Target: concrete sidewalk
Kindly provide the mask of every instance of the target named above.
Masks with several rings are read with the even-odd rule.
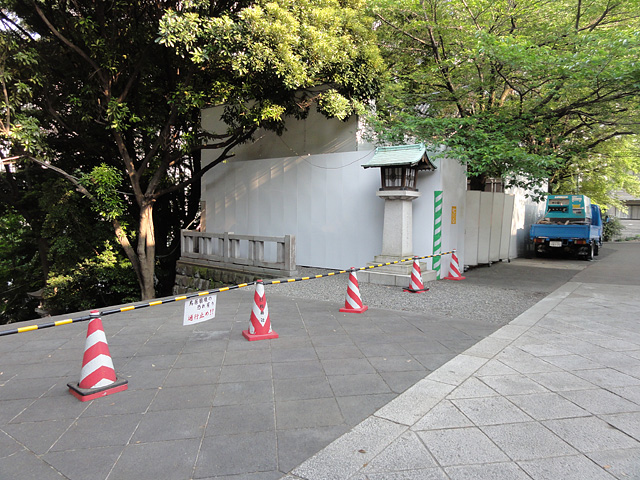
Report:
[[[569,282],[523,314],[426,377],[336,441],[292,471],[285,479],[349,479],[353,480],[506,479],[640,479],[640,289],[637,272],[631,285]]]

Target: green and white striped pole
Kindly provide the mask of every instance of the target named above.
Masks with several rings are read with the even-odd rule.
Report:
[[[433,251],[433,255],[439,254],[441,250],[442,220],[443,195],[443,191],[434,191],[434,228]],[[441,279],[441,260],[440,256],[433,257],[432,268],[436,273],[436,278]]]

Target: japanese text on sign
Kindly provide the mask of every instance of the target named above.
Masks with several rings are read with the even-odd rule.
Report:
[[[216,299],[217,295],[209,295],[190,299],[185,303],[183,325],[188,325],[203,322],[215,318]]]
[[[451,209],[451,224],[456,224],[457,208],[456,206],[452,206]]]

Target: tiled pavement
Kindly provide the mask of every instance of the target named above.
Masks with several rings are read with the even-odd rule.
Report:
[[[129,381],[128,390],[86,403],[80,402],[68,393],[66,383],[78,381],[86,333],[86,322],[0,338],[0,479],[77,479],[81,480],[225,478],[277,479],[376,411],[420,379],[500,326],[471,321],[373,309],[361,315],[338,313],[339,304],[279,297],[268,287],[267,296],[273,328],[281,337],[271,341],[246,342],[240,331],[248,327],[254,292],[249,288],[219,294],[216,319],[188,327],[182,327],[183,303],[171,303],[102,318],[116,372]]]
[[[492,334],[423,379],[343,436],[295,469],[285,479],[415,480],[446,479],[456,480],[523,479],[547,480],[640,479],[640,276],[637,271],[639,245],[619,250],[634,256],[625,258],[618,255],[619,270],[600,262],[589,276],[583,272],[574,277],[585,282],[569,282],[510,323]],[[595,279],[609,278],[614,284],[589,283]]]
[[[640,285],[638,248],[621,259],[595,263],[502,329],[471,321],[373,309],[361,315],[338,313],[336,304],[280,297],[267,290],[271,319],[281,339],[248,343],[239,333],[247,327],[253,291],[235,291],[219,295],[217,319],[190,327],[181,327],[182,306],[177,303],[105,317],[104,323],[117,373],[129,379],[129,390],[83,404],[67,393],[66,383],[78,379],[86,326],[78,324],[0,338],[0,479],[265,479],[286,478],[374,480],[387,479],[640,479]]]

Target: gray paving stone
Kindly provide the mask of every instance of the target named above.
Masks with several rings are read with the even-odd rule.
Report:
[[[115,415],[131,413],[145,413],[155,397],[159,389],[147,389],[145,390],[128,390],[91,402],[83,413],[82,416],[96,416]]]
[[[547,393],[507,396],[509,400],[536,420],[545,420],[585,416],[589,416],[590,413],[572,403],[556,393]]]
[[[640,385],[640,379],[624,374],[609,368],[605,368],[601,369],[576,371],[575,374],[597,386],[607,389],[617,387],[622,387]]]
[[[274,401],[273,382],[270,380],[245,382],[225,383],[219,384],[215,390],[215,397],[213,397],[213,406],[232,405],[237,405],[253,403],[270,403]]]
[[[541,359],[516,348],[517,347],[510,346],[496,356],[496,360],[497,360],[522,374],[539,373],[558,371],[561,369]]]
[[[362,480],[446,480],[447,478],[443,471],[439,468],[431,468],[429,469],[418,469],[409,471],[397,472],[371,473],[362,477]],[[350,477],[350,480],[361,480],[357,477]]]
[[[467,398],[474,398],[495,396],[499,395],[496,391],[492,389],[480,380],[474,376],[466,380],[462,383],[446,397],[450,399]]]
[[[414,358],[420,362],[425,368],[432,371],[437,369],[455,357],[455,353],[449,350],[449,353],[429,354],[413,354]]]
[[[372,365],[369,360],[364,358],[360,359],[356,358],[349,358],[345,359],[330,359],[322,360],[322,367],[327,375],[353,375],[372,374],[376,373],[376,369]]]
[[[613,451],[612,450],[593,452],[589,453],[588,457],[599,465],[609,473],[620,479],[631,479],[640,478],[640,449],[629,449]]]
[[[149,407],[148,411],[167,410],[172,410],[179,406],[182,408],[188,408],[209,407],[213,404],[214,393],[216,389],[216,385],[199,385],[201,386],[179,387],[164,387],[159,389],[153,401]]]
[[[193,478],[200,479],[212,477],[244,474],[248,472],[271,472],[277,470],[276,436],[274,432],[259,432],[250,434],[209,436],[204,438],[197,461]],[[189,477],[184,475],[181,480]],[[197,444],[194,449],[197,453]]]
[[[150,371],[123,372],[120,374],[117,370],[116,372],[120,377],[128,380],[128,391],[148,389],[157,389],[163,386],[164,381],[169,373],[170,369],[155,369]]]
[[[420,370],[399,372],[379,372],[379,374],[392,391],[396,393],[401,393],[403,392],[428,375],[430,371],[422,369],[422,366]]]
[[[25,450],[25,447],[15,439],[10,436],[4,431],[0,431],[0,459],[13,455],[20,451]]]
[[[403,356],[407,356],[407,350],[401,344],[397,343],[388,343],[384,344],[362,344],[360,347],[361,352],[368,358],[375,357],[384,357]]]
[[[204,385],[210,385],[215,384],[220,374],[220,367],[188,367],[186,368],[173,368],[168,374],[163,384],[163,387],[186,387]]]
[[[611,391],[625,399],[640,405],[640,386],[632,386],[630,387],[620,387],[612,388]]]
[[[286,430],[281,430],[277,432],[278,456],[278,467],[281,472],[288,472],[309,458],[314,455],[332,441],[348,431],[349,427],[342,425],[321,427]]]
[[[346,424],[353,426],[359,423],[375,412],[397,396],[392,393],[385,393],[383,394],[357,395],[351,396],[336,397],[341,412]]]
[[[320,399],[311,399],[291,401],[282,401],[276,403],[276,426],[278,430],[329,426],[341,425],[344,421],[335,398],[322,398]]]
[[[32,400],[28,401],[17,399],[15,400],[10,400],[0,401],[0,426],[8,423],[30,405],[34,401]]]
[[[272,362],[276,363],[283,362],[290,362],[318,360],[318,355],[313,347],[309,346],[304,348],[291,348],[272,350],[271,354]]]
[[[67,478],[65,479],[76,480],[104,480],[108,475],[123,451],[124,446],[114,446],[112,447],[103,447],[86,449],[82,448],[60,452],[52,452],[40,457]],[[90,458],[90,468],[88,468],[86,462]]]
[[[293,475],[309,480],[321,480],[342,479],[351,477],[365,464],[370,461],[396,438],[406,431],[406,427],[390,421],[375,417],[369,417],[364,421],[292,471]]]
[[[67,430],[72,425],[73,420],[67,419],[56,420],[32,422],[24,422],[5,425],[2,430],[8,434],[14,439],[19,442],[35,454],[45,454]]]
[[[527,394],[548,392],[548,390],[527,376],[523,375],[501,375],[497,376],[485,376],[480,380],[500,394],[505,395]]]
[[[451,467],[446,468],[445,471],[451,480],[530,480],[530,477],[515,463],[500,463]]]
[[[596,415],[618,413],[638,411],[638,404],[627,400],[615,394],[603,389],[592,389],[594,390],[572,391],[560,392],[562,396],[589,412]]]
[[[209,421],[206,431],[206,436],[243,434],[254,432],[266,432],[275,430],[275,421],[274,404],[270,403],[262,403],[258,404],[238,405],[230,405],[217,407],[213,407],[210,414]]]
[[[426,377],[408,389],[403,393],[376,412],[376,416],[408,426],[412,425],[421,418],[443,399],[454,387],[450,385],[433,381]]]
[[[279,379],[291,378],[312,377],[322,376],[326,374],[320,361],[314,360],[312,361],[289,362],[275,363],[272,365],[273,371],[273,379]]]
[[[480,377],[487,376],[508,375],[510,374],[519,375],[519,373],[501,362],[499,360],[491,359],[476,372],[475,376]]]
[[[407,352],[413,355],[430,354],[448,354],[452,351],[447,347],[435,340],[425,340],[427,341],[415,342],[416,341],[403,343],[402,346]]]
[[[84,410],[89,406],[85,403],[81,402],[70,394],[50,397],[42,397],[36,400],[11,421],[11,423],[20,423],[26,421],[31,422],[66,419],[74,419],[81,415]]]
[[[256,365],[270,362],[269,353],[264,350],[243,350],[241,351],[228,351],[224,356],[224,365]]]
[[[205,430],[209,416],[209,408],[196,408],[190,409],[164,410],[147,412],[142,418],[130,442],[133,443],[145,443],[193,438],[201,438]]]
[[[376,371],[380,373],[385,372],[396,372],[419,371],[425,371],[424,367],[410,355],[406,354],[401,356],[371,357],[367,358]]]
[[[327,377],[333,391],[336,397],[358,395],[363,395],[391,393],[391,389],[389,387],[380,375],[376,373],[371,374],[351,375],[340,375]]]
[[[140,414],[129,414],[125,415],[116,415],[100,417],[82,417],[76,420],[51,448],[50,451],[57,451],[72,450],[78,447],[78,439],[82,438],[81,446],[85,448],[126,445],[137,427],[143,416]]]
[[[165,442],[147,443],[127,445],[118,461],[109,476],[109,480],[129,480],[133,478],[144,480],[183,480],[191,476],[196,459],[198,455],[199,439],[187,439]]]
[[[150,356],[144,355],[146,356],[134,356],[128,359],[128,361],[118,368],[120,373],[130,373],[154,370],[166,370],[171,368],[176,362],[179,357],[178,355],[158,355]]]
[[[640,443],[621,431],[617,430],[598,418],[594,417],[587,417],[583,418],[552,420],[543,422],[544,425],[575,448],[582,452],[590,452],[602,450],[606,450],[636,448],[640,447]]]
[[[530,374],[529,377],[533,380],[550,390],[557,392],[569,390],[584,390],[593,388],[593,384],[574,375],[568,372],[549,372],[545,373]]]
[[[565,356],[571,354],[566,350],[560,347],[555,346],[548,343],[548,341],[544,341],[544,342],[536,344],[537,343],[527,344],[518,344],[517,347],[522,350],[528,353],[537,357],[543,357],[544,361],[548,361],[546,357]]]
[[[568,371],[579,370],[586,370],[600,367],[599,364],[580,355],[571,354],[571,355],[544,357],[541,358],[546,362]]]
[[[476,425],[494,425],[510,423],[527,422],[533,420],[529,416],[505,398],[501,397],[486,397],[482,398],[455,399],[451,401],[460,411]]]
[[[481,427],[482,431],[512,459],[516,461],[550,457],[564,455],[570,455],[578,453],[569,445],[540,424],[536,422]]]
[[[325,346],[316,346],[315,350],[319,359],[323,360],[328,359],[353,358],[364,358],[364,355],[360,349],[352,343],[347,345]]]
[[[284,401],[317,398],[326,398],[335,396],[325,376],[307,377],[279,379],[274,380],[275,396],[276,401]]]
[[[445,467],[450,466],[502,462],[510,460],[479,428],[462,428],[431,431],[422,431],[418,433],[439,464]]]
[[[22,450],[4,459],[0,463],[0,478],[5,479],[36,480],[61,480],[64,478],[50,465],[43,460],[32,453],[25,450]]]
[[[460,354],[433,372],[429,377],[430,380],[457,386],[468,378],[487,362],[487,359],[461,354]]]
[[[224,365],[221,369],[219,380],[220,383],[239,382],[256,381],[270,379],[272,375],[272,367],[267,358],[266,363],[257,365]]]
[[[567,480],[612,480],[612,476],[603,469],[599,467],[582,455],[566,456],[533,460],[529,461],[519,462],[520,467],[535,480],[556,480],[560,479]]]
[[[473,424],[454,404],[447,400],[444,400],[439,403],[410,428],[415,431],[424,430],[431,430],[446,429],[462,427],[472,427]]]
[[[361,472],[367,474],[371,473],[392,472],[397,472],[422,469],[429,469],[438,466],[433,457],[416,434],[410,431],[407,431],[392,443],[362,469]]]
[[[608,415],[601,415],[600,418],[610,424],[639,441],[640,441],[640,407],[637,412],[623,413]]]

